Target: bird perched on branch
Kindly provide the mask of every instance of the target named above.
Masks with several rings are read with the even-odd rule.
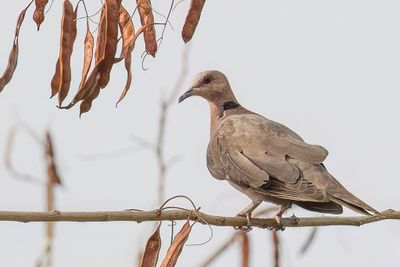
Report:
[[[311,211],[334,214],[339,214],[343,212],[342,205],[360,213],[368,215],[380,213],[352,194],[337,181],[327,170],[323,163],[328,154],[327,150],[321,146],[308,144],[297,134],[286,126],[268,119],[245,108],[239,104],[232,91],[228,80],[224,74],[218,71],[213,70],[202,72],[196,75],[189,90],[184,93],[179,99],[179,103],[191,96],[201,96],[209,102],[211,117],[211,128],[210,139],[207,150],[207,166],[212,176],[220,180],[226,180],[235,188],[245,194],[252,200],[251,204],[238,214],[238,216],[246,216],[249,222],[251,214],[264,200],[281,206],[275,217],[277,222],[281,226],[281,218],[284,212],[294,204]]]

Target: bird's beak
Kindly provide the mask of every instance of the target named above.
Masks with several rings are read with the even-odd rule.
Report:
[[[191,96],[194,94],[194,89],[196,88],[191,88],[188,90],[179,97],[178,103],[182,102],[182,101]]]

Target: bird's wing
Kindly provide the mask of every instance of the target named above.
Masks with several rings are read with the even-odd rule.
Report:
[[[284,159],[287,157],[295,158],[303,162],[314,164],[322,163],[328,155],[328,151],[324,148],[322,146],[309,144],[303,141],[301,137],[287,127],[271,120],[269,120],[257,114],[241,114],[231,116],[222,121],[220,127],[219,132],[235,137],[245,137],[245,139],[257,139],[256,143],[259,149],[266,153],[278,158]]]
[[[212,176],[220,180],[224,180],[227,178],[226,175],[225,171],[222,165],[217,163],[213,158],[213,149],[212,144],[211,142],[207,148],[207,167]]]
[[[259,131],[259,135],[267,134],[269,140],[271,144],[270,152],[295,158],[299,160],[304,162],[313,164],[322,163],[328,155],[328,151],[323,147],[319,145],[314,145],[308,144],[299,136],[293,131],[287,127],[281,124],[258,115],[256,115],[250,119],[253,123],[262,125],[263,131]]]
[[[303,177],[298,167],[289,161],[290,158],[295,158],[302,161],[309,162],[321,162],[326,156],[325,149],[319,146],[309,145],[305,143],[297,136],[283,127],[279,127],[279,124],[270,125],[269,121],[262,117],[253,115],[247,115],[233,116],[223,122],[214,138],[213,144],[218,144],[214,149],[218,151],[223,168],[230,180],[240,184],[246,184],[271,196],[281,198],[296,200],[325,201],[326,197],[325,193]]]
[[[251,157],[247,155],[242,151],[236,150],[232,147],[221,155],[221,161],[227,176],[230,180],[239,185],[252,188],[259,193],[272,197],[279,198],[302,201],[326,201],[326,194],[309,181],[300,175],[299,170],[296,166],[285,161],[264,154],[262,157]]]
[[[255,188],[260,188],[269,184],[269,175],[267,171],[261,168],[254,164],[239,151],[234,149],[230,149],[223,152],[220,159],[225,170],[227,178],[235,183],[240,185],[249,186]]]

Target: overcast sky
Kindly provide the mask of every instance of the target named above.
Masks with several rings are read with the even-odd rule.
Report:
[[[288,126],[310,143],[323,145],[331,152],[325,163],[333,175],[351,191],[376,209],[400,209],[398,164],[400,144],[399,106],[400,94],[400,30],[399,1],[342,0],[338,1],[207,1],[190,49],[189,73],[182,91],[189,87],[191,78],[195,73],[208,69],[218,69],[226,74],[238,99],[245,107]],[[57,209],[70,211],[121,210],[128,208],[156,209],[156,192],[157,172],[154,155],[149,151],[143,150],[104,159],[88,160],[85,156],[132,147],[131,134],[137,134],[151,141],[156,137],[160,100],[174,84],[180,71],[183,46],[180,33],[189,0],[178,6],[170,19],[176,31],[168,29],[162,46],[155,59],[148,58],[145,63],[147,71],[141,69],[142,39],[137,43],[133,59],[133,87],[117,110],[114,105],[125,83],[126,75],[122,63],[113,68],[111,81],[94,103],[92,110],[80,120],[78,106],[68,111],[56,109],[56,99],[49,100],[51,80],[58,55],[61,7],[63,2],[56,0],[40,31],[36,32],[30,10],[21,31],[19,64],[13,79],[0,95],[0,161],[3,165],[7,132],[17,121],[24,121],[41,134],[48,127],[54,136],[58,162],[64,185],[57,193]],[[166,159],[179,155],[181,160],[171,167],[167,180],[167,196],[182,194],[189,196],[206,212],[232,216],[245,207],[250,200],[224,182],[213,179],[206,169],[205,154],[209,136],[209,107],[201,98],[192,98],[179,105],[174,104],[169,115],[166,136]],[[384,221],[361,227],[322,227],[307,255],[299,256],[298,251],[311,229],[288,229],[280,234],[282,267],[306,266],[392,266],[398,258],[399,221]],[[142,248],[154,224],[118,223],[59,223],[56,227],[54,267],[83,266],[133,266],[137,251]],[[43,225],[38,223],[25,224],[0,222],[0,266],[32,266],[41,251],[44,240]],[[0,210],[23,210],[36,211],[44,209],[44,191],[42,187],[16,180],[0,165]],[[40,178],[44,176],[43,158],[40,149],[26,133],[21,132],[17,137],[13,160],[17,168]],[[0,65],[2,69],[6,66],[17,16],[27,1],[16,1],[3,6],[0,34]],[[213,239],[204,246],[186,246],[177,266],[196,266],[233,232],[233,228],[215,228]],[[255,229],[250,234],[252,258],[251,266],[272,266],[271,232]],[[79,32],[72,61],[73,74],[72,93],[77,89],[82,66],[82,52],[85,24],[83,19],[79,24]],[[239,247],[233,246],[211,266],[240,266]],[[208,227],[196,225],[188,243],[201,243],[209,237]],[[166,15],[169,2],[154,1],[154,8]],[[286,215],[311,216],[317,215],[294,207]],[[164,223],[163,230],[164,246],[168,243],[170,228]],[[98,8],[100,1],[91,1],[89,8],[92,13]],[[124,1],[132,11],[134,1]],[[346,215],[356,215],[353,211],[345,210]]]

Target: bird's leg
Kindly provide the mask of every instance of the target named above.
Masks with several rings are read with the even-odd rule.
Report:
[[[235,227],[235,229],[243,230],[245,231],[249,231],[252,229],[251,224],[251,213],[261,204],[261,200],[254,201],[254,199],[250,205],[249,205],[243,210],[236,215],[236,216],[241,217],[246,217],[247,221],[247,226],[245,227]]]
[[[283,231],[285,228],[282,224],[281,219],[284,212],[291,207],[291,203],[289,202],[282,204],[279,209],[277,213],[276,213],[274,217],[277,223],[277,226],[272,228],[272,229],[276,231],[281,230]]]

